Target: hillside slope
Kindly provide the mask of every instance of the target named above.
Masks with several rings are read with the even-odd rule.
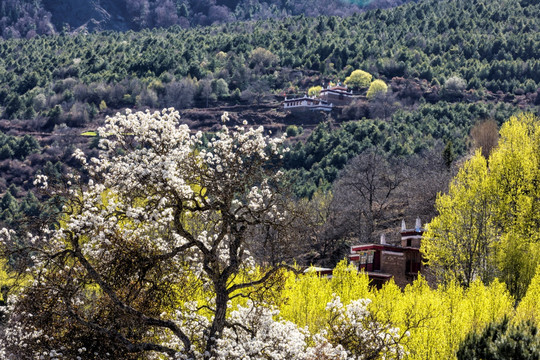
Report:
[[[248,0],[100,0],[2,0],[0,7],[0,38],[22,38],[64,31],[96,31],[107,30],[124,31],[177,25],[186,28],[240,20],[252,20],[285,17],[299,15],[313,16],[326,15],[346,16],[365,9],[394,7],[412,0]]]
[[[409,156],[445,143],[459,156],[467,151],[469,130],[479,121],[490,117],[501,123],[517,110],[538,111],[540,102],[540,4],[532,0],[452,1],[425,0],[417,4],[410,3],[396,9],[368,11],[348,17],[295,17],[279,20],[240,22],[190,29],[178,28],[52,36],[0,42],[0,119],[0,130],[14,136],[37,135],[50,159],[69,160],[76,135],[97,127],[103,118],[125,108],[156,110],[165,107],[175,107],[183,112],[182,119],[201,130],[212,129],[219,120],[219,112],[224,111],[246,115],[246,108],[258,108],[250,113],[248,121],[286,132],[289,125],[303,127],[305,132],[290,130],[305,137],[317,121],[305,122],[285,116],[280,109],[280,99],[306,93],[311,86],[344,80],[355,69],[363,69],[389,85],[389,93],[379,99],[358,102],[332,112],[331,119],[337,127],[344,121],[357,120],[360,125],[347,127],[350,131],[333,141],[296,148],[286,160],[287,169],[298,171],[304,187],[294,191],[307,196],[322,184],[330,184],[349,159],[368,148],[377,147],[394,156]],[[29,174],[42,165],[36,154],[26,160],[17,158],[18,147],[10,137],[0,147],[0,169],[14,174],[12,179],[4,175],[0,183],[0,192],[11,184],[31,184]]]

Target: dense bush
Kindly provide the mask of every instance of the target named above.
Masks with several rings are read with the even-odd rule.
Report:
[[[33,137],[29,135],[25,135],[22,137],[17,137],[4,134],[0,130],[0,160],[12,159],[16,159],[23,160],[29,155],[36,152],[40,152],[40,146],[37,140]]]
[[[503,320],[489,324],[481,333],[470,333],[460,346],[457,355],[457,360],[479,360],[483,359],[504,360],[532,360],[540,358],[540,338],[537,327],[530,322],[518,324],[517,326],[511,325],[508,318],[504,318]]]

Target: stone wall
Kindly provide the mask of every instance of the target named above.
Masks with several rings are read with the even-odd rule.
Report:
[[[405,273],[406,267],[406,258],[405,254],[400,252],[386,251],[382,251],[381,256],[381,272],[391,274],[394,276],[394,280],[397,285],[401,287],[405,287],[409,282]]]

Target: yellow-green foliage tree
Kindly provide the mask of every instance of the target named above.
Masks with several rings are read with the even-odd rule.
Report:
[[[7,261],[4,259],[0,259],[0,305],[7,305],[7,298],[9,293],[11,289],[17,282],[16,277],[9,273],[9,269],[7,269]]]
[[[327,304],[332,301],[333,294],[339,295],[343,303],[347,304],[352,300],[368,297],[369,293],[369,280],[366,274],[360,273],[359,275],[353,266],[348,266],[346,262],[342,261],[336,267],[332,278],[328,279],[319,275],[314,268],[309,269],[303,276],[297,276],[291,272],[288,273],[287,280],[282,293],[282,301],[280,306],[280,313],[283,318],[293,322],[302,327],[307,326],[312,333],[316,333],[322,329],[328,321],[329,314],[325,311]]]
[[[514,319],[514,323],[519,323],[528,321],[532,321],[537,327],[540,327],[540,308],[538,304],[540,300],[540,266],[538,266],[536,273],[529,286],[527,290],[526,294],[520,302],[516,309],[516,315]]]
[[[386,93],[388,89],[388,87],[385,82],[379,79],[375,80],[371,83],[367,92],[366,95],[368,99],[373,99],[377,94],[382,93]]]
[[[366,88],[369,86],[372,79],[372,75],[362,70],[354,70],[345,80],[345,84],[353,88]]]
[[[310,87],[308,91],[308,96],[314,97],[319,95],[322,89],[322,87],[320,86],[312,86],[314,87]]]
[[[439,215],[431,221],[422,241],[422,250],[439,279],[448,281],[455,280],[468,287],[475,278],[480,278],[487,282],[492,279],[494,271],[493,262],[490,257],[492,250],[492,243],[495,239],[494,227],[491,221],[492,215],[492,200],[487,191],[487,162],[478,151],[469,161],[465,162],[450,185],[448,194],[440,195],[435,202]]]
[[[478,277],[487,282],[496,276],[500,277],[506,284],[511,293],[519,299],[524,296],[540,258],[540,205],[537,200],[540,196],[540,189],[537,185],[540,181],[540,141],[539,120],[532,115],[523,114],[510,120],[501,127],[499,145],[490,155],[489,162],[478,152],[469,160],[464,163],[460,171],[452,183],[448,194],[439,196],[437,203],[438,216],[429,224],[423,243],[422,250],[433,268],[459,281],[466,286],[470,284],[471,280]]]
[[[500,138],[498,147],[493,151],[489,159],[489,193],[493,199],[494,205],[493,221],[496,226],[499,237],[497,244],[496,260],[500,271],[499,275],[505,282],[511,292],[519,298],[523,297],[534,274],[540,259],[540,205],[537,200],[540,196],[540,189],[538,185],[540,181],[540,121],[532,115],[523,115],[513,117],[503,125],[500,131]]]
[[[250,66],[253,67],[267,68],[273,66],[279,62],[279,57],[274,54],[270,51],[264,48],[258,47],[251,51],[250,58]]]
[[[469,288],[465,289],[455,282],[450,283],[435,290],[429,287],[425,280],[419,279],[402,291],[392,282],[387,284],[380,291],[375,291],[372,305],[370,309],[374,312],[381,323],[390,322],[402,332],[411,333],[406,342],[406,348],[409,352],[409,359],[449,359],[453,358],[461,342],[469,332],[482,330],[489,323],[512,313],[513,300],[502,283],[495,282],[487,286],[478,281],[473,282]]]

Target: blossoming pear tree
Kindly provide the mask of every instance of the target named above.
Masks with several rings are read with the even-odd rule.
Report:
[[[75,175],[64,191],[52,188],[43,175],[35,180],[40,186],[66,198],[61,224],[53,229],[43,229],[43,235],[29,235],[24,245],[14,244],[7,230],[0,235],[4,248],[31,258],[31,264],[26,271],[34,280],[11,301],[12,313],[3,335],[3,355],[20,359],[33,358],[106,359],[175,358],[208,359],[217,357],[218,341],[237,326],[227,320],[228,304],[234,298],[248,298],[265,288],[279,272],[279,265],[250,276],[253,263],[249,255],[249,230],[260,224],[277,225],[285,219],[277,189],[281,173],[270,170],[273,160],[280,157],[283,139],[266,136],[262,128],[242,127],[230,129],[225,125],[207,142],[201,132],[192,133],[186,125],[180,125],[178,113],[173,108],[159,112],[128,112],[107,119],[105,126],[99,129],[101,151],[99,157],[87,160],[82,150],[74,154],[83,164],[89,180],[84,182]]]

